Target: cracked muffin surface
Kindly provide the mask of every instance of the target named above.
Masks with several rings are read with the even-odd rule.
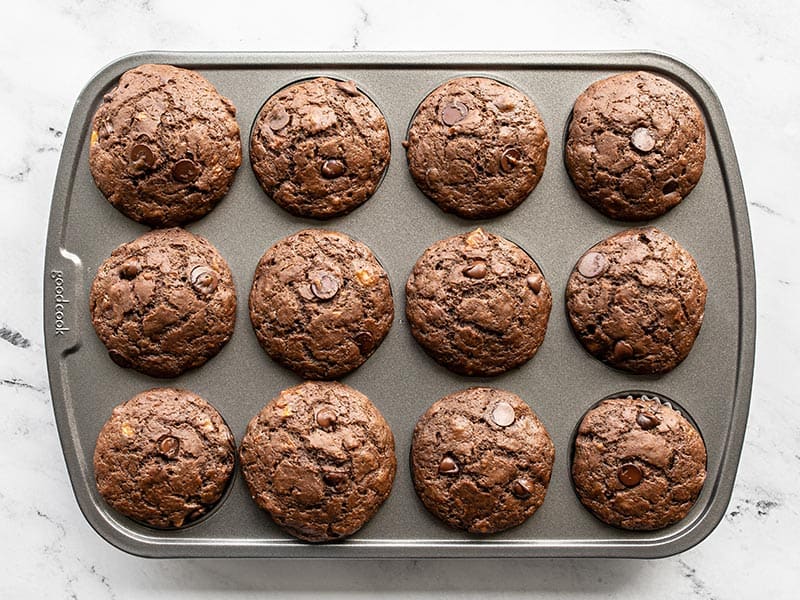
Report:
[[[579,259],[567,283],[566,292],[567,312],[575,335],[587,351],[600,360],[618,369],[640,374],[661,374],[672,370],[689,354],[703,322],[707,290],[706,284],[693,257],[670,236],[653,227],[643,227],[620,232],[593,246]]]
[[[549,285],[533,259],[523,250],[508,240],[480,229],[441,240],[425,250],[415,265],[406,283],[406,313],[413,336],[428,354],[438,362],[454,372],[466,375],[497,375],[524,363],[534,356],[544,339],[552,303]]]
[[[156,388],[142,393],[115,407],[110,417],[101,430],[96,442],[93,462],[98,492],[112,508],[131,518],[156,528],[180,527],[202,517],[219,501],[229,482],[234,469],[235,451],[233,436],[219,413],[208,402],[190,391],[167,388]]]
[[[351,536],[374,516],[391,491],[396,469],[393,433],[380,412],[368,398],[356,390],[337,382],[306,382],[283,391],[263,408],[249,423],[239,451],[241,468],[252,498],[259,507],[268,512],[276,524],[295,537],[310,542],[325,542]]]
[[[263,255],[257,266],[250,294],[250,313],[251,321],[260,344],[272,359],[307,379],[335,379],[359,367],[375,352],[391,328],[394,315],[394,307],[388,276],[371,251],[366,245],[342,233],[308,228],[280,240]]]
[[[218,353],[232,335],[236,316],[236,295],[231,272],[226,262],[213,245],[203,238],[179,228],[151,230],[131,242],[119,246],[100,267],[92,284],[89,300],[93,326],[98,336],[107,348],[110,358],[121,367],[130,368],[155,377],[174,377],[191,368],[201,365]]]
[[[90,171],[98,187],[112,205],[130,218],[155,227],[168,227],[196,220],[211,211],[231,186],[242,157],[240,134],[235,107],[228,99],[220,95],[212,84],[196,72],[167,65],[144,64],[122,74],[117,86],[105,96],[93,119],[89,156]]]
[[[406,148],[409,170],[419,189],[443,210],[465,218],[489,218],[512,210],[524,201],[537,185],[544,171],[549,141],[543,122],[532,100],[517,89],[489,78],[465,77],[446,82],[429,94],[420,105],[409,127]]]
[[[252,167],[263,189],[278,205],[295,215],[320,219],[326,219],[347,214],[368,200],[377,188],[390,159],[390,139],[386,121],[377,106],[350,81],[341,81],[320,77],[291,85],[281,90],[267,100],[255,121],[250,142],[250,156]]]
[[[587,412],[581,422],[576,436],[572,466],[572,477],[576,492],[584,506],[603,522],[621,528],[635,530],[651,530],[663,528],[684,518],[700,495],[706,476],[706,449],[699,433],[680,412],[654,398],[644,396],[608,399]]]
[[[519,525],[533,515],[543,503],[550,479],[555,455],[554,445],[547,431],[529,406],[514,393],[484,387],[466,389],[447,396],[434,403],[418,421],[414,430],[411,452],[411,467],[415,489],[420,499],[429,511],[451,527],[477,533],[493,533]]]
[[[646,220],[660,216],[681,202],[697,184],[702,174],[706,151],[705,125],[699,108],[689,94],[665,78],[646,72],[640,71],[620,74],[593,83],[576,99],[566,141],[565,154],[566,165],[575,186],[583,199],[608,217],[624,220]]]

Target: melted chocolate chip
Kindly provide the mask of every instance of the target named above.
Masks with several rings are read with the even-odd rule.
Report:
[[[633,464],[623,464],[618,470],[617,474],[620,482],[627,487],[633,487],[639,484],[643,478],[643,474],[640,468]]]
[[[514,423],[515,419],[515,412],[513,407],[506,402],[501,401],[497,403],[492,413],[492,419],[494,423],[501,427],[507,427]]]
[[[454,101],[445,105],[442,109],[440,115],[441,120],[446,126],[451,126],[463,120],[467,115],[469,111],[466,105],[458,101]]]
[[[328,300],[332,298],[338,293],[340,285],[337,277],[331,273],[325,272],[317,275],[311,279],[311,290],[315,297],[321,300]]]
[[[578,272],[585,277],[590,278],[594,278],[604,273],[608,266],[608,262],[605,256],[598,252],[587,252],[580,260],[577,267]]]
[[[674,180],[668,180],[661,190],[664,195],[668,195],[674,192],[678,189],[678,183]]]
[[[202,294],[212,294],[216,289],[219,282],[219,276],[214,270],[207,266],[201,265],[193,268],[190,273],[190,283],[195,290]]]
[[[634,130],[631,135],[630,138],[632,145],[638,150],[642,152],[650,152],[655,146],[655,138],[648,128],[641,127]]]
[[[155,163],[155,155],[151,149],[145,144],[136,144],[131,149],[129,156],[131,162],[135,167],[144,168],[152,168]]]
[[[173,167],[171,172],[173,179],[181,183],[189,183],[197,179],[201,171],[200,167],[193,161],[189,159],[180,159]]]
[[[655,415],[641,412],[637,414],[636,422],[642,429],[647,430],[651,429],[655,427],[660,423],[660,419]]]
[[[324,428],[328,428],[332,426],[337,420],[337,416],[335,412],[332,408],[328,407],[323,407],[317,411],[315,416],[315,420],[320,427]]]
[[[176,437],[168,435],[160,437],[157,443],[157,448],[159,453],[166,458],[175,458],[178,454],[180,445],[180,441]]]
[[[354,336],[354,340],[359,349],[363,353],[367,353],[373,349],[374,343],[374,337],[370,332],[366,331],[361,331]]]
[[[346,170],[344,162],[338,159],[329,159],[324,161],[321,167],[321,173],[324,178],[329,179],[337,178],[344,174]]]
[[[623,340],[618,340],[615,345],[613,352],[613,358],[618,361],[627,359],[632,357],[634,353],[633,348],[629,343]]]
[[[268,117],[268,125],[270,129],[276,132],[281,130],[288,125],[290,118],[283,106],[277,106]]]
[[[523,499],[530,497],[533,493],[535,488],[534,487],[533,482],[526,478],[520,478],[513,482],[511,488],[512,493],[518,498]]]
[[[500,166],[503,171],[507,173],[512,172],[521,161],[523,156],[521,151],[516,148],[509,148],[504,151],[500,159]]]
[[[449,455],[445,455],[442,459],[438,468],[439,474],[448,475],[456,475],[460,471],[459,467],[457,463],[453,457]]]
[[[328,471],[323,474],[323,480],[326,484],[334,487],[339,485],[343,483],[347,480],[347,473],[343,471]]]
[[[466,267],[462,269],[462,273],[467,277],[475,279],[479,279],[483,278],[488,274],[488,270],[485,263],[479,262]]]
[[[129,259],[120,267],[119,272],[121,278],[128,280],[132,280],[142,271],[141,266],[138,260],[134,259]]]

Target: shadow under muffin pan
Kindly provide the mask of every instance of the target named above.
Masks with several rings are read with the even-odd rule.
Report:
[[[747,420],[754,357],[755,289],[752,250],[745,199],[732,143],[721,105],[712,90],[696,72],[674,59],[653,53],[371,54],[349,53],[305,54],[237,53],[143,53],[122,58],[97,73],[80,95],[67,129],[52,201],[44,270],[44,333],[54,413],[71,482],[81,511],[102,537],[127,552],[152,557],[416,558],[435,557],[660,557],[683,551],[704,539],[721,520],[730,499]],[[272,362],[260,347],[250,325],[246,300],[258,260],[275,241],[308,227],[332,228],[362,241],[379,257],[395,293],[396,321],[381,346],[367,362],[341,380],[373,400],[394,431],[397,457],[408,456],[415,422],[436,399],[474,385],[510,390],[528,403],[549,431],[557,451],[553,475],[545,501],[534,517],[518,527],[485,537],[451,530],[430,515],[415,495],[406,459],[400,458],[392,493],[372,521],[351,538],[335,544],[309,545],[286,535],[251,501],[242,477],[235,475],[226,496],[206,518],[179,530],[155,530],[116,515],[101,499],[94,484],[92,454],[97,435],[115,405],[156,384],[189,389],[214,404],[240,441],[249,420],[282,390],[300,382],[296,375]],[[239,298],[235,333],[219,354],[204,365],[170,380],[158,380],[115,365],[94,333],[88,309],[89,288],[97,268],[116,246],[140,236],[147,228],[121,215],[95,187],[87,164],[91,118],[105,94],[129,68],[152,61],[197,70],[237,107],[237,120],[246,132],[267,98],[289,83],[320,76],[355,81],[385,116],[391,137],[391,161],[375,194],[350,214],[322,222],[292,216],[266,197],[249,165],[249,139],[243,139],[243,161],[227,196],[206,216],[186,228],[214,243],[231,267]],[[564,310],[552,309],[545,339],[534,360],[496,377],[467,377],[453,374],[431,360],[408,332],[402,291],[411,269],[424,250],[438,240],[479,227],[513,241],[532,255],[546,276],[557,305],[576,260],[593,243],[628,227],[597,212],[579,198],[563,165],[563,131],[576,97],[595,81],[628,70],[647,70],[666,76],[690,92],[702,110],[708,130],[704,175],[691,194],[668,214],[648,222],[677,239],[694,256],[709,286],[703,329],[687,359],[674,370],[657,378],[618,372],[588,355],[574,338]],[[518,208],[490,220],[470,221],[443,212],[419,191],[410,176],[401,142],[418,105],[437,85],[461,76],[485,76],[509,84],[533,99],[550,137],[547,166],[534,192]],[[706,486],[689,517],[665,529],[651,532],[623,531],[601,523],[582,507],[573,490],[569,469],[572,435],[589,402],[626,389],[655,389],[666,397],[679,399],[702,433],[708,453]]]

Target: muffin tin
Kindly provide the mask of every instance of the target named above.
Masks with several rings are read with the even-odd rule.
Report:
[[[44,271],[44,329],[53,407],[71,482],[81,510],[100,535],[124,551],[150,557],[313,557],[317,558],[440,557],[661,557],[683,551],[705,538],[721,520],[730,498],[745,431],[753,371],[755,328],[755,275],[746,203],[732,141],[720,103],[707,83],[687,66],[662,54],[635,53],[407,54],[322,53],[318,54],[144,53],[121,58],[98,73],[81,93],[70,119],[53,194]],[[220,411],[240,443],[248,420],[282,389],[300,382],[295,375],[269,360],[259,346],[248,319],[247,298],[255,267],[263,252],[277,240],[307,226],[339,230],[368,244],[389,273],[396,305],[395,324],[380,348],[363,366],[341,380],[371,398],[394,430],[399,466],[392,494],[373,520],[348,541],[314,546],[290,538],[254,505],[238,472],[220,505],[205,518],[181,530],[152,530],[114,513],[95,491],[92,457],[95,439],[113,406],[152,386],[186,387],[208,400]],[[104,199],[89,174],[88,155],[91,115],[124,71],[145,62],[161,62],[198,70],[237,106],[245,156],[230,192],[212,212],[186,228],[211,240],[231,265],[239,299],[236,330],[230,342],[206,365],[170,380],[155,379],[114,365],[92,328],[88,306],[89,287],[98,267],[114,248],[141,235],[147,228],[123,216]],[[669,233],[693,254],[709,286],[704,325],[689,357],[673,371],[660,377],[631,375],[610,369],[586,353],[571,332],[562,300],[566,282],[577,258],[591,245],[631,224],[609,220],[580,200],[563,165],[563,135],[575,98],[593,81],[632,68],[653,71],[674,80],[690,92],[702,109],[709,136],[704,174],[692,194],[668,214],[647,222]],[[525,399],[547,427],[557,450],[552,480],[543,506],[525,524],[497,535],[479,536],[449,529],[428,514],[414,493],[407,458],[415,421],[436,399],[475,384],[508,389]],[[516,242],[535,258],[552,288],[554,304],[545,341],[534,359],[498,377],[472,378],[453,374],[431,360],[412,338],[404,316],[404,283],[417,258],[432,242],[480,226]],[[402,143],[410,120],[422,98],[444,81],[463,75],[489,76],[515,86],[533,99],[545,123],[551,142],[544,176],[530,197],[512,212],[487,220],[469,221],[444,213],[417,189],[408,171]],[[384,113],[391,133],[392,158],[383,181],[374,196],[351,214],[324,222],[292,217],[263,194],[249,165],[248,138],[251,125],[266,98],[293,81],[321,75],[354,80]],[[698,426],[708,449],[708,476],[699,500],[684,520],[662,531],[625,532],[602,524],[580,505],[570,482],[570,459],[573,432],[584,412],[602,398],[633,388],[674,399]]]

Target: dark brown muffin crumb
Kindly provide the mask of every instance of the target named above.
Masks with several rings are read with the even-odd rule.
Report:
[[[409,169],[418,187],[443,210],[467,218],[489,218],[509,211],[520,205],[537,185],[544,171],[549,141],[542,119],[530,98],[514,88],[491,79],[479,77],[463,77],[446,82],[428,95],[418,109],[408,131],[407,154]]]
[[[330,231],[306,229],[279,241],[264,254],[257,267],[250,295],[250,317],[259,342],[272,359],[307,379],[331,379],[339,377],[359,367],[374,353],[390,329],[394,314],[393,302],[388,276],[368,247],[344,234]]]
[[[236,313],[236,295],[231,273],[226,262],[210,242],[179,228],[149,231],[132,242],[120,245],[100,267],[92,285],[89,299],[93,325],[98,336],[108,349],[110,358],[119,365],[157,377],[174,377],[187,370],[201,365],[219,352],[232,335]]]
[[[706,450],[700,434],[679,412],[655,399],[644,396],[605,400],[586,414],[580,424],[575,442],[572,476],[576,491],[581,501],[597,518],[610,525],[630,530],[651,530],[663,528],[684,518],[696,501],[702,489],[706,474]]]
[[[227,192],[241,163],[241,145],[235,107],[215,90],[213,85],[198,73],[168,65],[145,64],[128,71],[121,76],[118,86],[105,96],[93,119],[89,159],[89,165],[96,184],[112,205],[129,217],[139,222],[158,227],[171,226],[198,219],[208,213]]]
[[[180,527],[202,517],[218,502],[227,486],[233,472],[235,451],[233,436],[220,415],[209,403],[189,391],[167,388],[157,388],[142,393],[117,406],[99,434],[94,451],[94,468],[98,492],[113,509],[131,518],[156,528]]]
[[[706,149],[705,126],[700,110],[688,93],[662,77],[646,72],[629,72],[610,77],[594,83],[576,100],[565,149],[566,166],[580,195],[588,203],[610,218],[629,220],[646,220],[660,216],[681,202],[697,184],[702,174]]]
[[[320,219],[326,219],[347,214],[366,201],[376,190],[390,159],[390,142],[387,124],[378,107],[350,81],[337,81],[327,78],[316,78],[294,84],[282,90],[266,101],[255,122],[250,143],[250,152],[252,167],[263,189],[280,206],[295,215]]]
[[[535,262],[519,247],[499,236],[478,229],[434,243],[425,251],[414,267],[406,285],[406,313],[413,336],[434,360],[455,372],[467,375],[495,375],[520,365],[532,358],[544,340],[552,302],[550,288]]]
[[[250,421],[240,448],[240,459],[242,470],[253,500],[272,517],[276,524],[297,538],[312,542],[332,541],[352,535],[373,517],[390,493],[396,470],[393,435],[382,415],[367,397],[352,388],[336,382],[307,382],[283,391]]]
[[[416,491],[426,508],[451,527],[478,533],[498,532],[520,524],[533,515],[543,503],[550,479],[554,458],[554,446],[548,433],[533,411],[516,394],[491,388],[471,388],[449,395],[434,403],[419,420],[415,428],[411,452],[411,466]]]
[[[653,227],[625,230],[595,245],[580,258],[569,279],[566,290],[567,311],[576,336],[590,354],[616,368],[636,373],[655,374],[665,373],[676,367],[688,355],[701,328],[707,292],[706,284],[692,256],[668,235]]]

